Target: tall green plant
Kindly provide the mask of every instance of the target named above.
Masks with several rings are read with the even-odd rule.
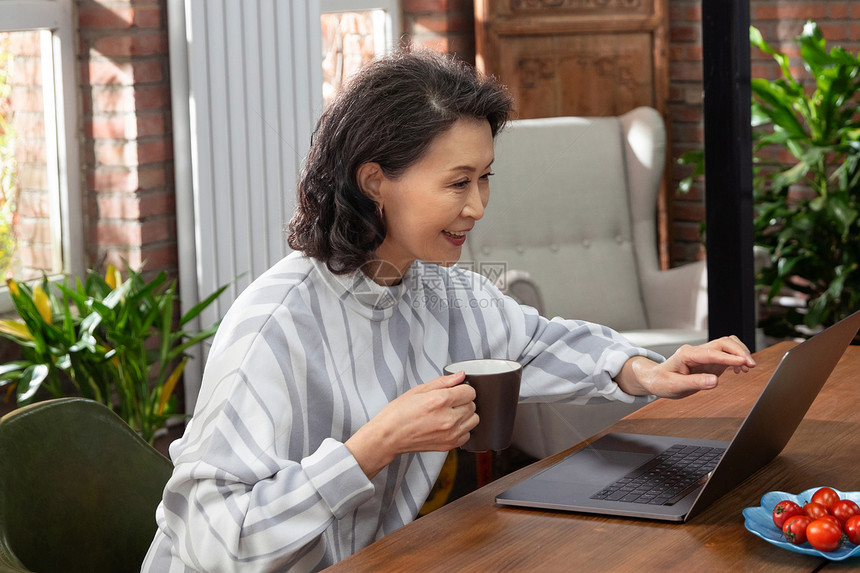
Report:
[[[750,43],[773,57],[782,72],[777,80],[753,79],[751,85],[753,95],[752,114],[754,126],[765,128],[757,131],[755,152],[774,146],[787,150],[793,159],[757,170],[754,184],[756,244],[767,250],[772,263],[759,274],[756,283],[767,289],[769,300],[785,290],[807,300],[805,313],[791,310],[763,325],[772,335],[802,334],[803,329],[832,324],[860,307],[860,162],[860,58],[838,47],[828,51],[821,31],[815,23],[809,21],[796,39],[805,68],[814,81],[814,88],[806,88],[792,76],[788,56],[768,46],[757,29],[751,28]]]
[[[99,376],[101,365],[107,363],[112,354],[104,346],[97,346],[86,352],[79,343],[74,309],[57,301],[46,278],[41,283],[31,286],[11,280],[7,281],[9,291],[21,320],[0,320],[0,335],[12,340],[19,345],[23,359],[0,366],[0,386],[8,385],[7,399],[13,390],[17,390],[17,402],[21,406],[34,400],[37,391],[43,387],[51,397],[61,397],[66,391],[66,386],[72,385],[75,393],[105,402],[104,396],[108,393],[110,374],[105,368],[105,376]],[[62,309],[59,313],[53,309]]]
[[[105,277],[90,272],[85,281],[53,286],[46,279],[33,287],[10,280],[8,284],[20,321],[0,320],[0,335],[14,341],[20,346],[23,359],[0,366],[0,387],[7,386],[16,394],[19,406],[43,397],[58,397],[71,393],[100,401],[113,409],[148,441],[152,441],[154,434],[178,410],[174,390],[188,359],[187,349],[213,336],[218,323],[199,331],[187,330],[188,324],[218,297],[227,286],[221,288],[180,317],[175,317],[176,282],[168,282],[163,271],[150,281],[144,280],[140,272],[130,271],[126,281],[111,265]]]

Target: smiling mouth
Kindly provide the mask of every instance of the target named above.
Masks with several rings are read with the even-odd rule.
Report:
[[[465,237],[466,233],[467,232],[458,232],[456,233],[443,230],[442,233],[450,237],[455,239],[459,239]]]

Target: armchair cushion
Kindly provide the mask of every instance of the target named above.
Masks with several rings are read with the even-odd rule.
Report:
[[[655,267],[644,268],[640,274],[644,302],[647,310],[649,329],[685,329],[693,339],[697,340],[707,336],[707,315],[708,311],[707,288],[707,271],[705,261],[699,261],[663,271]]]

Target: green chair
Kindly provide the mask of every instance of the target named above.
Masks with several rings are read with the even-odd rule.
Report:
[[[123,420],[102,404],[81,398],[64,398],[36,403],[13,411],[0,419],[0,572],[85,573],[138,571],[156,530],[155,511],[172,470],[171,462],[139,437]]]

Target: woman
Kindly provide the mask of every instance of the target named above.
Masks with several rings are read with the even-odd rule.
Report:
[[[144,571],[311,571],[330,565],[414,519],[438,475],[448,450],[464,444],[476,422],[473,388],[462,384],[463,374],[440,376],[446,363],[480,357],[507,358],[523,362],[522,400],[545,401],[599,397],[626,401],[647,400],[649,396],[681,397],[714,386],[725,367],[743,371],[754,365],[747,349],[734,337],[682,349],[668,360],[633,345],[608,328],[579,321],[546,318],[506,297],[484,278],[455,267],[468,233],[481,218],[488,203],[494,137],[507,121],[512,101],[499,84],[450,59],[430,53],[405,51],[374,62],[361,71],[320,119],[298,188],[298,207],[290,228],[289,245],[296,250],[255,281],[237,300],[222,323],[212,347],[195,413],[182,439],[170,447],[175,468],[157,512],[158,531],[144,565]]]

